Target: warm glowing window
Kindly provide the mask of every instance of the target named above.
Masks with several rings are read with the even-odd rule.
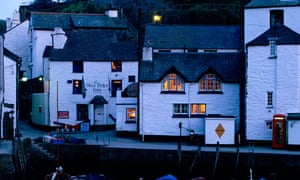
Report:
[[[80,80],[73,80],[73,94],[81,94],[82,92],[82,81]]]
[[[206,104],[191,104],[191,112],[192,116],[194,114],[206,114]]]
[[[117,91],[118,90],[122,90],[122,80],[112,80],[111,85],[111,95],[112,97],[116,97]]]
[[[112,72],[121,72],[122,70],[122,62],[120,61],[112,61],[111,65],[112,67]]]
[[[169,74],[163,79],[162,84],[162,90],[165,91],[184,91],[184,81],[176,74],[172,73],[170,74]]]
[[[199,84],[200,88],[200,91],[221,91],[221,80],[214,74],[207,74],[201,79],[200,80]]]
[[[136,121],[136,109],[134,108],[127,108],[127,121]]]

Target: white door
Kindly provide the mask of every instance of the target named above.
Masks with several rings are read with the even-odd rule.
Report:
[[[95,116],[94,114],[95,120],[95,125],[103,125],[105,124],[104,117],[104,105],[95,105],[95,111],[94,109]]]

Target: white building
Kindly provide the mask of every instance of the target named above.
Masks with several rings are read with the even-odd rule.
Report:
[[[52,31],[53,43],[53,47],[47,47],[44,53],[43,67],[44,93],[33,93],[32,118],[33,123],[52,127],[61,124],[74,125],[88,120],[91,126],[115,126],[117,118],[117,109],[116,104],[117,94],[117,90],[122,90],[131,84],[137,82],[138,74],[137,43],[125,40],[121,29],[113,29],[101,30],[97,29],[91,30],[77,30],[65,32],[60,28],[56,28]]]
[[[0,121],[1,119],[0,126],[0,135],[2,139],[3,133],[3,120],[2,122],[3,114],[4,97],[4,59],[3,61],[4,57],[3,53],[4,45],[3,37],[4,36],[0,35]]]
[[[143,53],[143,59],[140,66],[139,107],[139,134],[144,139],[152,137],[167,137],[188,136],[192,131],[200,136],[205,137],[206,144],[214,144],[218,141],[222,144],[228,144],[235,143],[235,137],[240,130],[241,83],[243,82],[243,68],[242,43],[240,37],[240,26],[198,26],[182,25],[178,26],[174,25],[150,25],[146,27],[145,42]]]
[[[272,119],[275,114],[282,114],[286,116],[290,113],[300,113],[300,93],[299,89],[300,77],[300,63],[299,59],[300,41],[300,24],[298,20],[300,17],[300,2],[291,0],[290,1],[278,0],[266,1],[268,0],[253,0],[244,7],[244,23],[246,55],[247,66],[246,73],[246,140],[253,140],[270,141],[272,138]]]
[[[31,77],[31,64],[30,66],[31,61],[29,41],[30,40],[29,31],[29,20],[24,21],[24,22],[17,24],[6,31],[4,35],[5,40],[4,41],[4,47],[21,58],[22,59],[22,63],[20,71],[22,77],[32,78]]]
[[[3,111],[1,122],[1,129],[2,127],[1,134],[1,138],[8,139],[12,139],[16,133],[18,117],[18,113],[19,109],[18,108],[17,98],[18,90],[19,71],[20,63],[20,58],[16,55],[4,48],[4,52],[3,50],[4,56],[4,96],[3,107],[2,111]]]

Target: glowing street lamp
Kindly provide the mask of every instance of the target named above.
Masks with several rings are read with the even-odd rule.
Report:
[[[159,24],[161,21],[162,16],[160,15],[154,15],[153,18],[153,22],[157,24]]]

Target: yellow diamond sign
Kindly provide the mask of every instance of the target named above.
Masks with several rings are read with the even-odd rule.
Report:
[[[223,124],[219,123],[215,130],[215,131],[219,138],[221,138],[225,131],[225,130],[222,125]]]

